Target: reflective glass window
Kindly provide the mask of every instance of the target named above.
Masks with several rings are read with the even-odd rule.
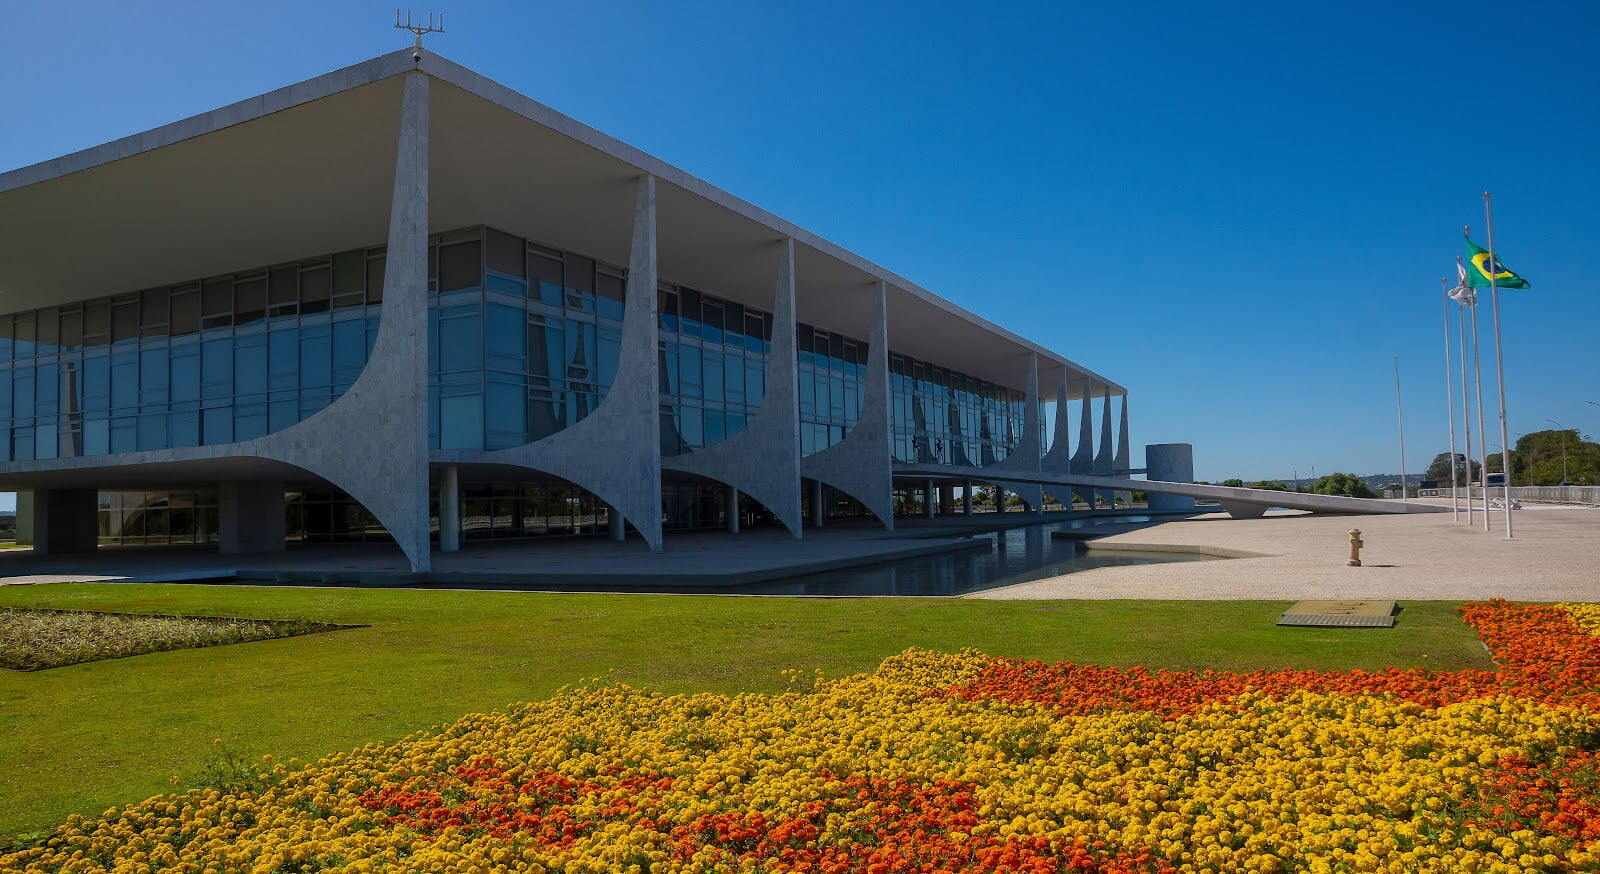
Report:
[[[484,410],[483,397],[478,395],[441,398],[440,447],[444,449],[483,449]]]
[[[201,345],[201,350],[202,398],[217,398],[230,397],[234,392],[233,370],[234,366],[233,341],[231,337],[204,341]]]
[[[330,326],[326,325],[303,326],[300,333],[299,366],[299,385],[303,387],[324,387],[332,385],[332,350]]]
[[[439,323],[440,363],[440,372],[479,370],[484,366],[481,318],[474,307],[455,308],[465,314],[453,314],[448,318],[441,316]]]
[[[112,357],[112,408],[124,408],[137,406],[139,385],[138,374],[138,357],[132,354],[119,354]]]
[[[525,311],[498,304],[488,304],[486,325],[487,365],[490,369],[507,371],[522,372],[526,369],[527,361],[525,346],[527,339]],[[517,251],[521,251],[521,244],[519,239]]]
[[[319,265],[313,267],[303,268],[300,272],[299,280],[300,286],[299,291],[300,313],[305,314],[326,311],[330,307],[332,288],[332,272],[331,265]]]
[[[265,393],[269,387],[269,346],[267,334],[238,335],[233,340],[232,376],[236,394],[243,395]],[[205,365],[205,370],[209,381],[209,365]],[[220,378],[226,380],[226,375]]]
[[[269,335],[269,389],[292,389],[298,387],[299,339],[297,329],[290,328],[271,331]]]

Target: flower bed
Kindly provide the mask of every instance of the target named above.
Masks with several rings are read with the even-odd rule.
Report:
[[[180,616],[82,611],[17,609],[0,609],[0,668],[31,671],[91,661],[165,651],[259,641],[341,629],[347,627],[302,620],[276,620],[199,616]]]
[[[0,870],[437,871],[1105,872],[1370,871],[1414,872],[1595,870],[1600,862],[1600,612],[1586,605],[1523,605],[1492,601],[1462,610],[1496,657],[1497,671],[1175,672],[1077,666],[909,650],[866,674],[806,685],[784,695],[666,696],[621,686],[579,688],[501,713],[473,714],[443,729],[327,757],[310,767],[263,763],[260,777],[229,789],[195,789],[68,822],[44,844],[0,858]]]

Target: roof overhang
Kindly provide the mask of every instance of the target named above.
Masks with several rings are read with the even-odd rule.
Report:
[[[1115,396],[1123,387],[747,202],[431,52],[414,61],[408,48],[195,117],[0,176],[0,312],[10,312],[187,280],[385,242],[399,114],[401,74],[418,68],[436,81],[431,93],[430,226],[438,231],[482,223],[620,265],[628,263],[633,181],[644,171],[658,176],[658,259],[661,278],[770,310],[778,243],[785,236],[796,240],[797,318],[824,329],[864,338],[868,334],[873,290],[880,279],[887,284],[891,349],[1007,386],[1021,387],[1028,353],[1040,355],[1042,394],[1054,398],[1057,368],[1067,368],[1071,396],[1080,396],[1085,380]]]

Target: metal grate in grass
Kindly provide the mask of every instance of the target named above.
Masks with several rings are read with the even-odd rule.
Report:
[[[27,671],[156,652],[250,642],[360,627],[301,620],[274,620],[242,618],[27,609],[0,609],[0,668]]]

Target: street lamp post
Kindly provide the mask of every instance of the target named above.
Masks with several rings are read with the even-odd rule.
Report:
[[[1569,482],[1569,477],[1567,461],[1567,450],[1565,436],[1565,426],[1561,423],[1547,417],[1545,420],[1557,425],[1561,431],[1562,435],[1561,439],[1562,443],[1563,469],[1562,483]]]

